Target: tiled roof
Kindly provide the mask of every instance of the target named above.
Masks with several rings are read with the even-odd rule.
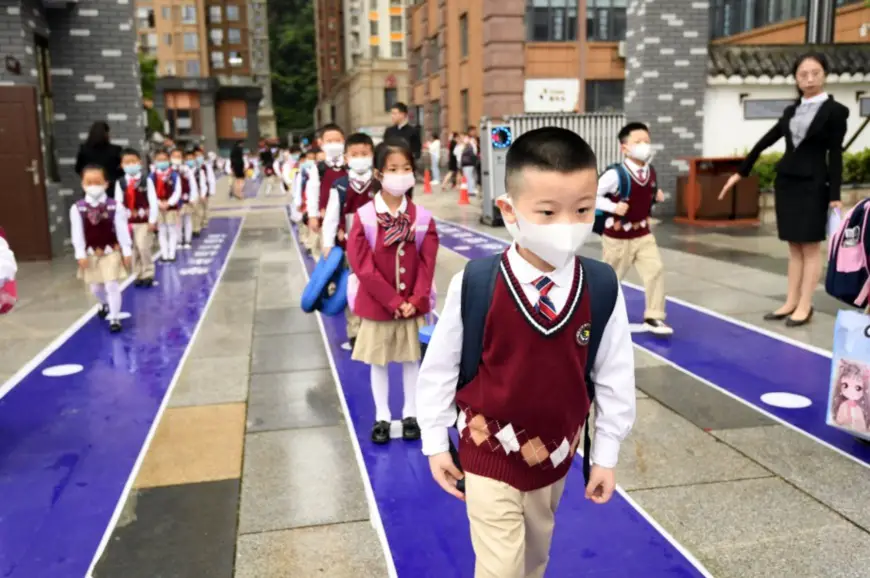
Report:
[[[861,44],[833,44],[813,46],[799,45],[711,45],[709,51],[708,72],[709,76],[744,77],[787,77],[791,75],[793,65],[797,57],[811,50],[823,54],[827,58],[831,74],[840,75],[847,74],[852,75],[870,73],[870,43]]]

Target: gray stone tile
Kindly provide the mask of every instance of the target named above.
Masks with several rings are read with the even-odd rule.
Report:
[[[233,303],[246,302],[253,302],[255,298],[257,289],[257,282],[253,279],[231,282],[224,277],[216,290],[213,303],[224,301],[228,301]]]
[[[254,336],[261,336],[287,334],[315,333],[319,335],[319,326],[315,315],[307,313],[298,307],[278,309],[268,309],[257,311],[254,323]]]
[[[257,277],[257,271],[244,268],[240,269],[232,269],[228,268],[224,274],[223,279],[229,282],[241,282],[256,279]]]
[[[762,313],[774,310],[780,306],[781,302],[765,297],[754,295],[731,288],[723,288],[704,291],[686,290],[669,291],[669,296],[676,297],[699,306],[713,310],[723,314],[752,313]]]
[[[696,555],[716,578],[860,578],[866,576],[870,552],[867,547],[870,536],[810,497],[778,478],[763,479],[684,486],[653,490],[631,492],[631,496],[681,544]]]
[[[870,510],[866,500],[855,500],[857,496],[870,496],[870,476],[866,467],[846,458],[811,439],[789,428],[778,426],[713,432],[715,436],[823,503],[866,530],[870,531]],[[836,489],[832,491],[832,480],[835,480]]]
[[[252,353],[252,373],[286,373],[290,372],[323,369],[329,368],[329,362],[320,336],[316,334],[290,334],[284,335],[258,336],[254,338]]]
[[[209,308],[206,318],[206,322],[233,325],[251,325],[254,320],[254,303],[250,301],[229,302],[231,301],[213,302]]]
[[[618,470],[619,483],[627,490],[643,489],[770,476],[769,472],[704,432],[652,399],[639,399],[637,405],[637,419],[631,434],[622,445]]]
[[[729,429],[773,425],[774,422],[759,412],[708,386],[669,365],[636,370],[636,385],[652,398],[702,429]]]
[[[205,321],[189,356],[193,359],[204,358],[244,356],[251,352],[253,325],[230,325]]]
[[[368,520],[368,507],[362,486],[361,473],[358,469],[346,428],[342,425],[323,428],[310,428],[251,434],[246,436],[239,532],[243,534],[364,520]]]
[[[181,377],[176,385],[169,403],[170,407],[175,407],[244,402],[248,396],[248,386],[250,358],[246,355],[231,357],[189,358],[185,364]]]
[[[286,373],[256,374],[251,378],[247,418],[247,431],[252,432],[312,427],[334,426],[343,422],[342,411],[334,380],[329,370]]]
[[[644,350],[638,347],[634,347],[634,352],[635,370],[651,367],[657,367],[667,365],[665,362],[653,356]]]
[[[381,578],[387,575],[386,565],[378,538],[370,523],[365,521],[343,524],[247,535],[242,535],[238,541],[237,548],[235,578],[256,578],[311,577],[325,574],[332,578]]]
[[[757,295],[766,296],[776,300],[780,300],[787,283],[787,277],[762,271],[757,271],[750,273],[744,273],[722,278],[716,282],[722,285]]]

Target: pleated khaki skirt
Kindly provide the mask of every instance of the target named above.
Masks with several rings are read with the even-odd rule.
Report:
[[[114,281],[123,281],[128,275],[120,250],[117,250],[100,256],[96,255],[87,256],[89,263],[87,268],[83,269],[79,269],[78,278],[83,279],[86,284],[101,284]]]
[[[423,315],[415,318],[384,321],[376,321],[362,318],[351,359],[371,365],[385,365],[392,362],[399,363],[420,361],[421,351],[419,341],[419,330],[424,324]]]

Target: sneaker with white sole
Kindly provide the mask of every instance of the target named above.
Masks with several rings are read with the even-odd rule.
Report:
[[[662,320],[652,319],[644,319],[644,326],[648,332],[658,335],[664,336],[673,334],[673,329]]]

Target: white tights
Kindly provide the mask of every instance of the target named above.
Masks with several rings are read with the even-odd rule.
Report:
[[[107,305],[109,313],[107,319],[110,321],[119,321],[122,305],[122,295],[120,285],[117,281],[111,281],[101,284],[91,284],[90,288],[94,296],[97,298],[101,305]]]
[[[161,223],[158,228],[159,238],[159,244],[163,259],[170,259],[175,258],[178,243],[179,229],[177,226],[165,223]]]
[[[191,214],[180,215],[180,223],[181,237],[183,244],[189,244],[192,242],[193,224],[193,215]]]
[[[377,365],[370,365],[370,378],[376,414],[375,420],[391,422],[392,418],[389,406],[389,387],[387,366]],[[419,367],[417,362],[406,362],[401,364],[402,369],[403,391],[404,395],[403,418],[416,416],[416,385]]]

